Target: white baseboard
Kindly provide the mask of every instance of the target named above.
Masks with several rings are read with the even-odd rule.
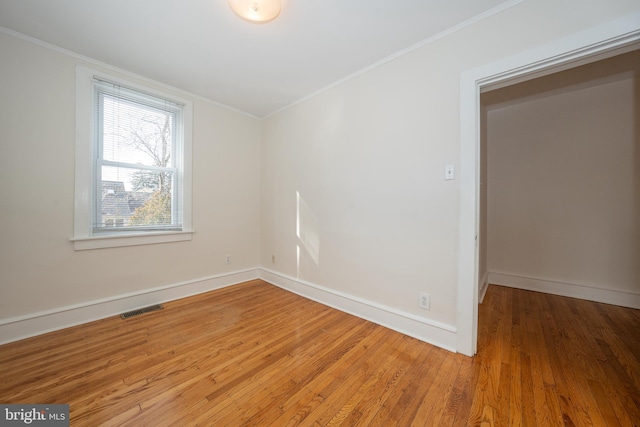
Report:
[[[482,303],[486,294],[487,288],[488,290],[489,280],[489,272],[487,271],[482,277],[479,282],[479,297],[478,299],[479,303]]]
[[[181,282],[160,287],[89,302],[2,320],[0,320],[0,344],[11,342],[116,315],[135,309],[178,299],[198,294],[259,278],[259,269],[255,268]]]
[[[520,289],[547,293],[615,305],[637,309],[640,309],[640,293],[625,291],[600,288],[588,285],[547,280],[502,273],[489,272],[488,283],[516,288]]]
[[[108,298],[7,319],[0,320],[0,344],[7,343],[109,317],[139,308],[174,300],[260,278],[278,287],[342,311],[370,321],[445,349],[456,352],[457,332],[456,327],[412,314],[390,307],[284,275],[267,269],[254,268],[172,284],[165,286]]]
[[[375,323],[450,351],[456,352],[457,340],[457,328],[453,326],[422,317],[351,295],[327,288],[266,269],[261,269],[260,278],[276,286],[331,307]]]

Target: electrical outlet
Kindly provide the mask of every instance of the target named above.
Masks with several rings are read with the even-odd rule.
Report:
[[[420,292],[419,295],[419,306],[425,310],[429,310],[430,308],[430,296],[428,293]]]
[[[227,254],[226,256],[225,254],[225,264],[230,264],[231,262],[231,255]]]
[[[275,263],[276,262],[276,258],[275,255],[272,255],[271,260],[272,263]]]

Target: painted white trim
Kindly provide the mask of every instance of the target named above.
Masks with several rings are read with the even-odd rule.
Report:
[[[240,114],[261,120],[265,119],[306,101],[343,83],[381,66],[398,58],[481,21],[504,11],[526,0],[507,0],[495,7],[436,34],[409,47],[394,53],[330,84],[261,117],[243,111],[227,105],[142,76],[130,72],[69,50],[1,26],[0,32],[4,33],[40,46],[91,64],[174,91],[179,92],[185,95]]]
[[[508,0],[493,8],[460,23],[417,43],[407,48],[403,49],[365,67],[338,80],[299,99],[276,110],[260,118],[265,119],[277,114],[304,102],[320,94],[340,85],[361,75],[405,55],[474,24],[506,10],[524,1],[525,0]]]
[[[73,242],[75,251],[130,246],[163,243],[186,241],[192,240],[193,231],[186,230],[177,232],[163,232],[143,234],[110,235],[104,236],[95,236],[83,238],[78,238],[74,237],[69,240]]]
[[[479,285],[479,295],[478,297],[480,305],[483,301],[487,291],[489,283],[489,272],[487,271],[480,280]]]
[[[41,312],[0,320],[0,345],[11,342],[117,315],[124,312],[151,305],[163,303],[230,286],[259,278],[283,289],[313,300],[325,305],[389,328],[396,331],[453,352],[458,351],[459,333],[455,326],[436,321],[325,287],[264,268],[254,268],[191,280]],[[640,309],[640,293],[602,289],[587,285],[560,282],[501,273],[489,272],[481,279],[482,287],[477,299],[482,300],[489,283],[577,298]]]
[[[254,115],[227,105],[179,88],[134,73],[77,53],[61,47],[18,32],[4,27],[0,26],[0,32],[64,55],[71,57],[75,59],[107,70],[113,72],[162,88],[192,99],[197,99],[206,103],[256,119],[261,119]]]
[[[463,72],[460,79],[460,195],[457,302],[458,351],[469,356],[474,355],[477,349],[478,297],[478,250],[476,242],[479,220],[479,202],[480,91],[484,88],[528,76],[532,78],[543,73],[584,62],[588,58],[594,59],[608,52],[616,51],[640,40],[640,13],[636,13],[605,23],[536,48]]]
[[[113,316],[142,307],[171,301],[253,280],[259,278],[283,289],[313,300],[325,305],[370,321],[437,346],[450,351],[456,351],[456,327],[409,313],[387,306],[301,280],[270,270],[259,268],[255,268],[196,279],[78,304],[6,319],[0,321],[0,344],[7,343]]]
[[[640,293],[636,292],[612,289],[607,289],[591,285],[558,281],[497,272],[490,272],[489,277],[490,282],[497,285],[510,287],[520,289],[546,293],[598,302],[636,309],[640,309]]]
[[[86,250],[192,240],[192,160],[193,130],[193,102],[189,99],[178,96],[172,93],[166,93],[153,87],[144,86],[82,65],[76,65],[76,113],[75,158],[74,217],[74,236],[70,239],[74,245],[74,250]],[[182,136],[181,152],[177,155],[176,164],[181,174],[179,182],[182,211],[182,231],[176,232],[126,233],[106,235],[92,235],[92,228],[93,182],[93,163],[92,142],[95,135],[92,127],[94,103],[93,81],[98,78],[120,84],[145,93],[168,99],[183,105],[182,110],[183,119],[181,124]]]
[[[179,299],[259,278],[259,268],[249,269],[196,279],[97,300],[11,318],[0,320],[0,344],[11,342],[38,335],[117,315],[130,310]]]
[[[450,351],[456,351],[456,327],[409,313],[384,305],[315,284],[267,269],[261,268],[260,278],[276,286],[333,308],[389,328],[396,331]]]

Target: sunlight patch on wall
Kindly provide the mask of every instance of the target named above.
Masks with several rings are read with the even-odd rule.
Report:
[[[297,271],[297,276],[301,277],[303,271],[306,266],[319,266],[319,229],[317,217],[309,206],[301,196],[299,191],[296,191],[296,225],[297,247],[296,259]]]

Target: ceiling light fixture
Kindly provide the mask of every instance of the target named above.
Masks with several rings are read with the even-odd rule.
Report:
[[[260,23],[268,22],[276,18],[280,14],[282,0],[228,0],[228,2],[233,11],[241,17],[251,22]]]

